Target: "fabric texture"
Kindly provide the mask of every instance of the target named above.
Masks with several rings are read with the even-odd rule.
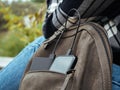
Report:
[[[114,14],[111,9],[105,9],[109,6],[113,8],[116,8],[116,5],[120,5],[119,0],[117,0],[117,3],[116,0],[96,0],[98,1],[94,0],[75,0],[77,1],[71,0],[47,0],[47,9],[46,18],[43,25],[43,33],[45,37],[45,38],[49,38],[50,36],[54,34],[54,32],[58,29],[65,23],[66,17],[67,16],[69,11],[73,8],[77,9],[80,13],[82,18],[86,18],[98,16],[108,16],[113,15],[111,17],[115,15],[109,14],[105,14],[101,12],[105,11],[104,12],[110,11],[109,12]],[[75,15],[76,17],[76,15],[75,11],[73,11],[68,15],[74,17]],[[119,12],[120,11],[119,9],[115,12]],[[113,3],[115,4],[112,4]],[[60,12],[61,11],[63,12]],[[51,23],[48,23],[49,22]]]
[[[27,66],[27,62],[28,63],[30,58],[31,58],[33,54],[45,39],[43,36],[41,37],[40,37],[34,41],[22,50],[13,60],[9,65],[0,71],[0,90],[18,90],[18,89],[22,75],[24,71],[26,66]],[[119,66],[115,64],[113,64],[112,71],[113,71],[112,74],[112,90],[120,90],[120,66]],[[29,54],[28,52],[29,50]]]
[[[109,42],[112,48],[113,56],[113,63],[118,64],[116,65],[120,65],[120,60],[119,62],[120,58],[119,56],[120,54],[120,15],[119,15],[114,18],[113,19],[113,20],[108,19],[110,18],[105,18],[101,20],[102,23],[104,28],[105,28],[106,31],[108,35]]]
[[[66,78],[70,75],[68,74],[64,76],[64,74],[61,75],[59,72],[50,71],[50,69],[45,69],[44,71],[40,71],[42,70],[36,68],[35,70],[31,69],[31,65],[33,62],[35,57],[48,57],[54,49],[55,43],[56,43],[55,40],[57,41],[57,39],[50,40],[50,42],[49,42],[46,40],[34,55],[30,61],[26,70],[24,74],[24,76],[21,83],[20,90],[71,90],[97,90],[111,90],[111,76],[112,58],[111,49],[109,45],[108,40],[103,28],[100,25],[92,23],[87,23],[89,24],[84,24],[78,29],[76,38],[74,43],[74,47],[72,48],[71,49],[71,45],[73,41],[75,36],[76,30],[75,26],[72,27],[64,33],[63,37],[67,37],[62,39],[61,40],[56,49],[55,52],[56,57],[62,55],[66,55],[66,52],[68,52],[68,50],[72,49],[72,51],[70,55],[72,54],[73,55],[77,56],[77,62],[75,66],[75,68],[71,68],[67,70],[75,69],[74,75],[73,78]],[[64,65],[63,65],[60,67],[64,67]],[[59,68],[60,66],[59,64],[59,66],[57,65]],[[47,47],[45,46],[48,45]],[[104,45],[103,43],[104,41]],[[56,74],[57,72],[57,76]],[[48,82],[49,80],[49,84]]]
[[[47,3],[47,9],[46,18],[43,24],[43,30],[42,28],[43,32],[43,33],[46,39],[47,38],[48,38],[53,35],[55,31],[57,31],[61,26],[65,26],[63,24],[66,22],[67,18],[67,16],[72,17],[77,17],[75,14],[74,16],[75,12],[76,11],[72,11],[68,16],[69,11],[73,8],[78,9],[78,8],[82,2],[84,0],[76,0],[74,3],[74,0],[69,0],[71,1],[67,0],[63,0],[65,1],[60,0],[56,1],[58,0],[51,0],[51,3],[50,1],[48,2]]]
[[[22,50],[14,59],[9,65],[0,71],[0,90],[18,90],[19,84],[22,77],[22,75],[27,65],[27,64],[34,53],[45,39],[43,36],[41,37],[40,37],[34,41]],[[52,16],[54,16],[50,13],[54,12],[54,11],[57,7],[62,1],[63,0],[47,0],[47,2],[48,6],[47,4],[48,9],[46,13],[46,18],[44,23],[43,26],[45,25],[49,25],[47,29],[45,26],[45,29],[44,28],[43,33],[47,34],[48,33],[50,34],[47,38],[53,34],[56,29],[57,31],[57,28],[60,28],[54,25],[50,22],[54,22],[54,20],[52,20]],[[113,81],[112,82],[113,90],[120,90],[120,66],[118,66],[114,64],[113,65],[113,70],[112,77]],[[118,8],[120,3],[116,3],[118,6]],[[110,11],[112,10],[110,9],[109,9]],[[47,30],[49,31],[47,32],[46,32]],[[116,0],[118,1],[120,0]],[[54,5],[53,3],[54,1]],[[114,9],[113,11],[115,11]],[[114,14],[113,12],[112,14]],[[51,27],[52,25],[52,29]],[[45,32],[44,30],[45,30],[46,30]],[[46,23],[48,24],[45,24]]]
[[[120,90],[120,66],[119,66],[115,64],[113,64],[112,71],[112,90]]]
[[[29,62],[30,58],[32,57],[35,52],[39,47],[45,39],[42,35],[41,37],[38,38],[27,46],[8,64],[10,65],[8,65],[0,71],[0,90],[18,90],[20,82],[21,79],[26,67],[28,62]]]

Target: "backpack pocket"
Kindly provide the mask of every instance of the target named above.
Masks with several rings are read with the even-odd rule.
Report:
[[[61,87],[62,89],[63,85],[67,78],[67,76],[71,75],[69,73],[68,75],[57,72],[49,71],[28,71],[30,72],[26,73],[25,77],[23,79],[20,88],[21,86],[20,90],[62,90]],[[70,80],[68,80],[67,85],[69,81]]]

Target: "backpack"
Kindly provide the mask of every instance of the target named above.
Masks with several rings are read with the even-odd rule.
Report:
[[[43,57],[46,58],[50,57],[50,55],[55,47],[56,43],[58,40],[59,33],[61,33],[61,30],[56,31],[53,36],[52,36],[44,42],[33,56],[28,64],[22,79],[21,82],[19,90],[112,90],[111,80],[111,76],[112,72],[111,73],[112,61],[112,55],[111,48],[108,41],[105,29],[99,25],[95,23],[89,22],[90,23],[85,23],[80,26],[76,35],[76,37],[72,51],[72,55],[76,55],[77,59],[76,63],[74,64],[75,66],[66,73],[56,72],[58,71],[46,70],[41,70],[39,69],[39,65],[40,63],[38,59],[35,64],[35,58],[39,58]],[[54,51],[55,51],[55,57],[64,56],[69,49],[70,48],[75,36],[76,30],[76,25],[74,25],[64,32],[64,34],[62,35],[58,45]],[[32,69],[30,68],[33,64],[36,68]],[[62,61],[66,63],[66,59],[62,59]],[[53,60],[52,65],[54,62]],[[52,66],[51,64],[50,67]]]

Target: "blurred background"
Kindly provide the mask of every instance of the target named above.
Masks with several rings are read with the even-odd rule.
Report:
[[[31,42],[36,38],[42,35],[42,30],[41,32],[42,27],[42,23],[43,21],[46,8],[45,0],[0,0],[0,57],[13,57],[17,55],[25,46]]]

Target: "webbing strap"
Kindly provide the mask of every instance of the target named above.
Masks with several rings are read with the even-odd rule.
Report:
[[[71,73],[66,76],[66,77],[62,87],[61,90],[66,90],[67,87],[70,80],[70,78],[71,80],[74,74],[74,72]]]

